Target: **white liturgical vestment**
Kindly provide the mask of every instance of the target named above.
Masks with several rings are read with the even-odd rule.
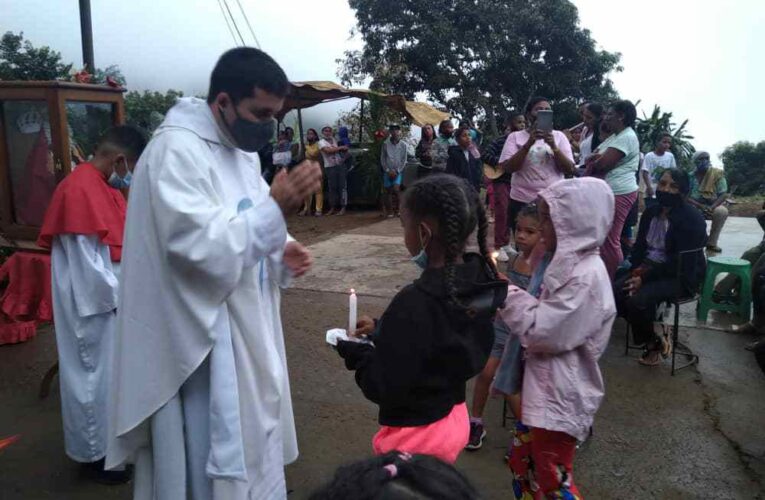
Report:
[[[121,284],[115,343],[107,469],[126,463],[136,463],[135,499],[286,499],[283,465],[297,459],[297,448],[280,312],[280,286],[286,286],[290,274],[281,260],[288,237],[284,218],[261,176],[258,156],[234,148],[220,131],[205,100],[184,97],[171,109],[139,160],[131,188],[122,259]]]

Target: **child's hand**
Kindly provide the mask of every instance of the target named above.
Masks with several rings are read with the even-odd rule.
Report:
[[[370,317],[366,316],[362,316],[357,320],[356,330],[350,334],[351,336],[358,337],[365,337],[373,333],[375,326],[375,321]]]

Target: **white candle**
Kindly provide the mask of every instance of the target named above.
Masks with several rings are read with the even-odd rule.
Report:
[[[356,329],[357,321],[357,297],[354,289],[350,289],[349,306],[349,318],[348,322],[349,326],[348,331],[348,335],[351,336]]]

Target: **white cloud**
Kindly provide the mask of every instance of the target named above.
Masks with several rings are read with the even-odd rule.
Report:
[[[765,111],[765,106],[754,92],[765,87],[765,73],[759,52],[765,45],[765,3],[758,0],[743,0],[727,2],[703,2],[683,0],[645,0],[641,2],[607,2],[600,0],[576,0],[582,24],[591,30],[593,36],[605,50],[622,52],[624,72],[612,76],[616,87],[625,98],[641,101],[640,109],[650,112],[655,103],[672,112],[678,123],[687,118],[696,147],[717,155],[727,146],[739,140],[765,141],[765,122],[761,117]]]

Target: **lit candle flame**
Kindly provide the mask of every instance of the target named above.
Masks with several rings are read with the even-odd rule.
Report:
[[[355,289],[350,289],[350,293],[352,294],[355,294]]]
[[[494,264],[496,265],[499,256],[499,252],[497,251],[495,251],[491,253],[491,258]]]

